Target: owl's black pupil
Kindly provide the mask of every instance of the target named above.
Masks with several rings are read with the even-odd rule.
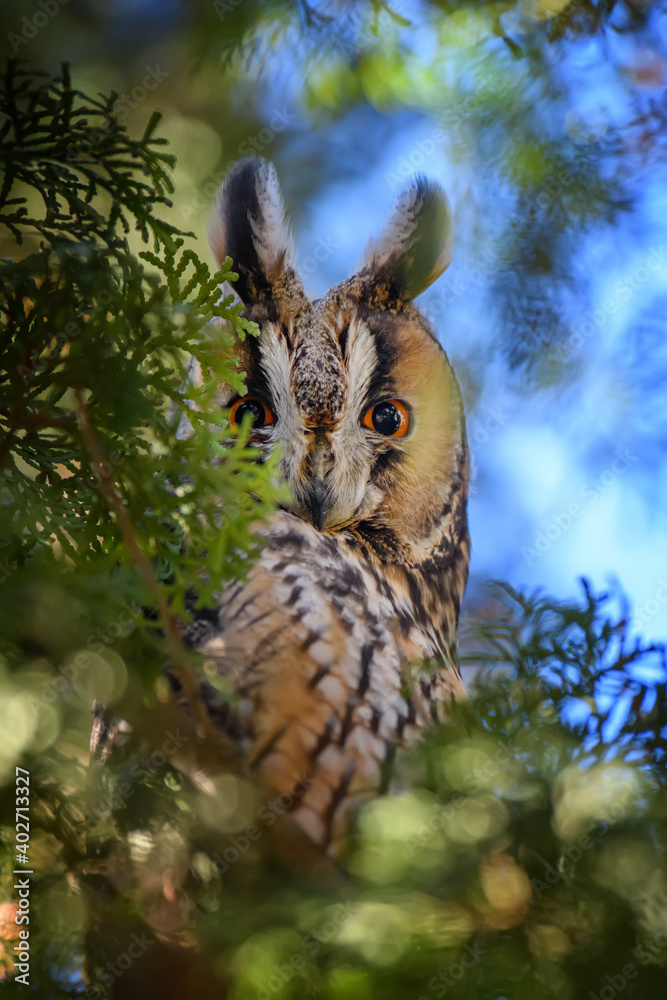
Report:
[[[385,402],[377,405],[374,409],[372,415],[372,423],[375,430],[379,433],[386,436],[390,436],[397,432],[401,425],[401,415],[399,410],[393,403]]]
[[[235,420],[240,425],[247,414],[251,415],[253,426],[260,427],[264,425],[265,421],[265,416],[263,407],[258,400],[247,400],[238,406],[235,413]]]

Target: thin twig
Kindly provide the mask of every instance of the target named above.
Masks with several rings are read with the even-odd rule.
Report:
[[[75,425],[73,420],[64,415],[62,418],[45,413],[27,414],[21,417],[18,407],[10,412],[1,410],[0,415],[8,421],[9,426],[7,432],[0,442],[0,469],[2,467],[11,450],[14,441],[18,432],[31,427],[71,431]]]
[[[0,414],[10,421],[13,426],[13,430],[19,430],[30,427],[37,427],[71,431],[74,425],[73,418],[67,415],[60,417],[44,412],[39,412],[22,416],[18,421],[15,416],[5,411],[0,411]]]
[[[186,659],[185,650],[175,617],[170,609],[162,588],[155,574],[152,562],[140,544],[131,519],[116,488],[110,469],[110,463],[106,460],[80,389],[76,387],[74,391],[77,401],[77,417],[83,440],[92,460],[95,475],[117,521],[125,545],[151,595],[161,624],[169,644],[174,665],[195,717],[206,737],[217,742],[222,742],[221,735],[213,728],[210,718],[203,705],[198,687]]]

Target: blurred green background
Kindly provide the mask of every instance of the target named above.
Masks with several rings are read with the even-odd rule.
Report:
[[[57,566],[12,582],[9,562],[2,571],[6,659],[2,674],[2,782],[20,760],[35,781],[32,987],[2,982],[7,995],[273,998],[564,998],[659,997],[667,985],[667,825],[664,777],[666,727],[663,653],[650,645],[667,631],[666,401],[667,214],[665,167],[667,5],[659,2],[263,3],[252,0],[21,1],[0,10],[2,52],[52,74],[68,61],[74,86],[89,94],[117,92],[116,120],[139,138],[157,108],[163,116],[156,130],[176,156],[172,205],[156,205],[155,216],[194,235],[184,243],[206,261],[206,223],[217,187],[232,161],[254,151],[275,161],[286,198],[306,287],[315,297],[355,269],[369,235],[379,231],[402,182],[417,171],[438,178],[450,192],[458,245],[452,268],[420,301],[456,367],[466,402],[473,463],[470,511],[474,561],[462,628],[472,675],[484,662],[494,668],[471,702],[399,768],[395,797],[380,798],[363,812],[346,860],[347,872],[321,869],[276,847],[251,785],[221,769],[213,799],[175,768],[171,722],[161,717],[160,644],[131,614],[147,598],[134,581],[108,574],[59,579]],[[91,783],[86,763],[90,697],[104,695],[144,739],[142,766],[131,755]],[[629,599],[536,602],[485,588],[490,576],[571,599],[583,574],[599,589],[615,576]],[[14,785],[3,788],[3,970],[16,940],[11,877]],[[69,683],[62,667],[94,635],[104,648],[79,682]],[[107,378],[120,417],[145,387]],[[5,231],[0,256],[18,260],[39,247],[34,236],[19,247]],[[97,118],[78,152],[94,159],[103,142]],[[25,182],[14,191],[38,214],[41,194]],[[86,360],[92,380],[100,356],[92,339]],[[142,484],[137,442],[129,472]],[[132,226],[127,236],[132,252],[145,248]],[[38,727],[30,710],[30,697],[41,698]]]

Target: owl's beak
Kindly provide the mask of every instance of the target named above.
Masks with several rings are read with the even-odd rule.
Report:
[[[330,444],[326,428],[322,427],[315,427],[312,431],[312,441],[309,453],[308,468],[306,483],[305,505],[310,514],[312,522],[317,530],[322,530],[329,512],[334,504],[327,480],[333,461]]]
[[[317,530],[321,530],[325,522],[328,513],[332,505],[332,500],[330,492],[324,480],[318,477],[312,480],[308,490],[306,502],[308,508],[312,519],[313,524]]]

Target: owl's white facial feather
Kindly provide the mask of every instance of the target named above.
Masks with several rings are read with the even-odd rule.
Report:
[[[279,448],[281,454],[280,473],[292,492],[294,511],[308,517],[307,495],[309,480],[319,460],[318,471],[325,475],[330,495],[330,506],[322,527],[329,530],[351,522],[363,507],[365,517],[376,507],[381,495],[369,481],[370,469],[376,450],[369,442],[367,432],[360,424],[371,378],[378,362],[372,333],[362,321],[355,319],[348,325],[347,360],[346,407],[339,421],[319,431],[298,406],[292,389],[295,363],[294,353],[290,353],[288,344],[298,339],[298,330],[288,329],[286,338],[276,324],[266,323],[259,344],[259,362],[267,388],[267,401],[271,402],[276,422],[261,434],[267,445]]]
[[[307,455],[307,443],[304,431],[304,422],[290,388],[290,383],[292,359],[289,352],[287,340],[275,324],[267,324],[260,343],[261,366],[266,378],[275,415],[276,421],[272,427],[268,436],[273,446],[279,447],[281,454],[281,468],[284,479],[288,485],[296,482]]]

